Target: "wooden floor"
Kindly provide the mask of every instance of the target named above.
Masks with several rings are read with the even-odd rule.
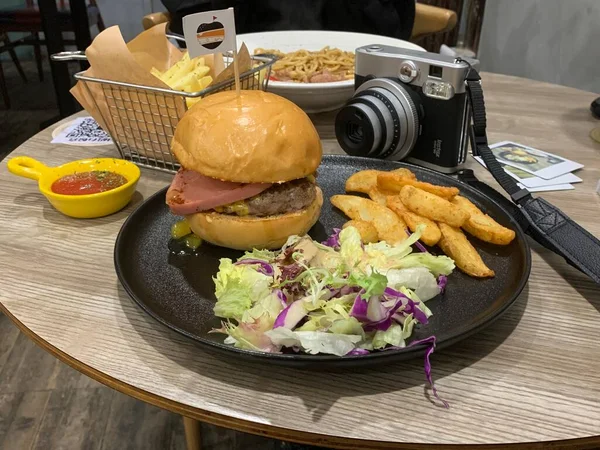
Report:
[[[185,450],[185,444],[182,421],[180,416],[149,405],[119,393],[92,380],[64,364],[37,346],[18,330],[7,317],[0,313],[0,449],[7,450],[33,449],[46,450],[76,450],[80,449],[99,450]],[[253,449],[265,449],[272,450],[284,448],[281,443],[208,425],[203,425],[203,450]]]
[[[0,313],[0,450],[38,449],[43,450],[153,450],[184,450],[185,446],[182,420],[179,416],[144,403],[114,391],[78,373],[38,347],[20,332],[7,317]],[[3,61],[13,106],[7,111],[0,98],[0,161],[16,147],[38,131],[40,123],[51,118],[57,114],[50,74],[46,73],[45,82],[39,82],[33,63],[23,62],[30,83],[24,84],[17,74],[12,63]],[[231,431],[208,425],[202,425],[203,450],[255,449],[276,450],[301,448],[255,436]]]

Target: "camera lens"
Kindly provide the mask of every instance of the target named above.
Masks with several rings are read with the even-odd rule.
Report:
[[[362,103],[357,103],[344,109],[343,120],[336,120],[336,136],[347,153],[354,155],[362,155],[369,154],[380,145],[382,131],[380,122],[375,111]]]
[[[419,119],[415,104],[409,92],[400,84],[388,79],[379,79],[375,78],[366,82],[359,87],[352,99],[341,109],[336,118],[335,129],[337,140],[346,153],[357,156],[365,156],[400,160],[407,156],[414,146],[418,137]]]
[[[347,132],[348,138],[352,143],[357,144],[362,143],[363,139],[363,129],[361,125],[357,123],[347,123]]]

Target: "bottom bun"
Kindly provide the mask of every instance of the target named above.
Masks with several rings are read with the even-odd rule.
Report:
[[[239,250],[266,249],[280,249],[291,235],[305,235],[316,222],[319,217],[323,202],[323,196],[320,188],[316,186],[316,194],[315,201],[305,209],[286,214],[261,218],[257,217],[242,217],[233,215],[221,214],[216,212],[198,213],[186,216],[188,222],[192,231],[202,239],[215,245]]]

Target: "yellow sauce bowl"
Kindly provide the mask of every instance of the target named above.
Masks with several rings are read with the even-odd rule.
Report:
[[[137,183],[140,177],[140,170],[136,165],[126,160],[109,158],[97,158],[73,161],[56,167],[49,167],[30,157],[21,156],[10,159],[7,164],[8,169],[11,173],[38,181],[38,187],[41,192],[55,209],[68,216],[76,218],[96,218],[110,215],[124,208],[130,201],[136,189]],[[127,179],[127,183],[114,189],[99,193],[80,195],[67,195],[54,193],[51,189],[52,184],[57,180],[65,176],[94,170],[103,171],[110,171],[121,175]]]

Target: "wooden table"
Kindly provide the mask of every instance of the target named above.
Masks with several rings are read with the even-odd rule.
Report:
[[[9,175],[4,161],[0,170],[0,300],[3,311],[34,341],[74,368],[122,392],[189,417],[243,431],[312,444],[353,449],[424,448],[431,444],[519,444],[530,449],[542,446],[534,442],[563,441],[564,446],[600,446],[600,287],[539,245],[533,244],[533,268],[528,286],[514,306],[492,326],[464,342],[433,355],[433,374],[442,396],[452,404],[449,410],[432,406],[425,395],[422,359],[386,367],[385,372],[349,373],[319,373],[252,365],[246,362],[212,356],[197,345],[162,326],[138,309],[118,283],[113,266],[113,244],[123,221],[140,201],[169,183],[170,175],[144,170],[135,203],[113,216],[95,220],[72,220],[55,211],[38,192],[34,182]],[[586,166],[578,175],[584,179],[575,190],[543,194],[595,235],[600,237],[600,198],[594,191],[600,176],[600,146],[587,136],[596,123],[588,109],[595,95],[578,90],[487,73],[484,78],[491,141],[511,139],[575,159]],[[113,147],[76,148],[49,144],[51,130],[44,130],[19,147],[13,155],[31,155],[52,166],[89,155],[106,156],[117,154]],[[314,117],[328,152],[341,153],[333,137],[331,114]],[[492,178],[473,161],[468,164],[487,182]]]

